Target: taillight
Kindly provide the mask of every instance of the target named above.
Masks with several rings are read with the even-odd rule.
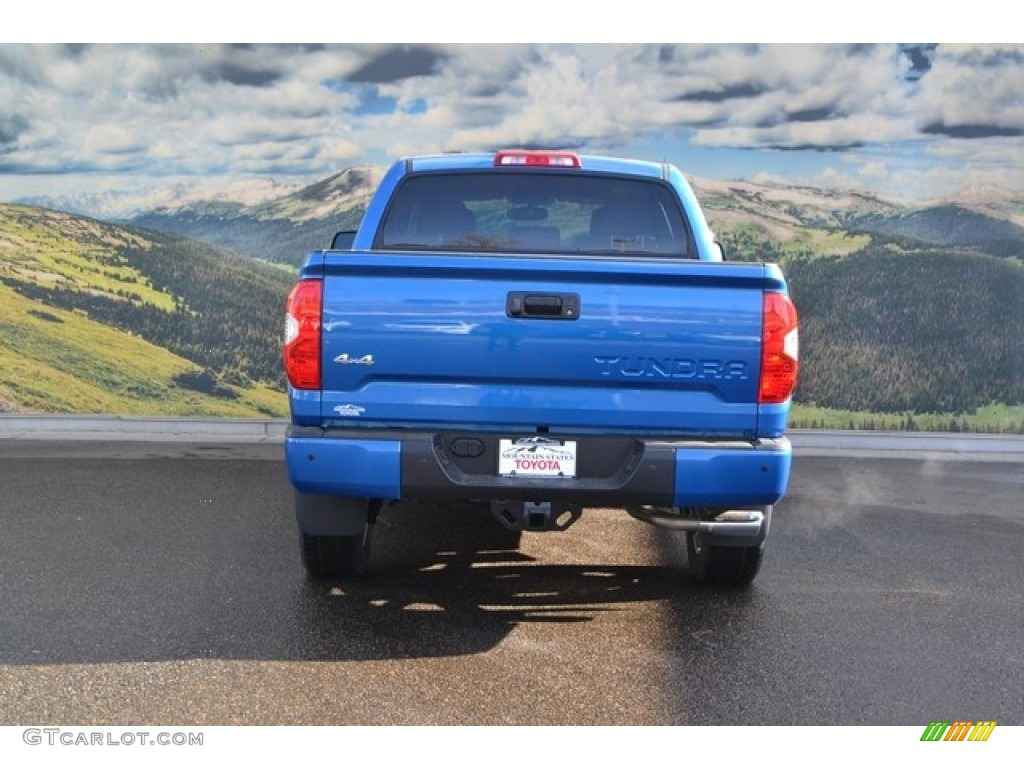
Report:
[[[535,166],[581,168],[580,156],[573,152],[561,151],[529,150],[501,150],[496,153],[494,160],[494,166]]]
[[[781,403],[790,398],[796,385],[798,370],[798,319],[796,309],[787,295],[779,293],[765,293],[763,306],[762,355],[758,402],[762,404]]]
[[[321,388],[321,340],[322,280],[313,279],[299,281],[290,293],[287,303],[286,329],[283,355],[285,371],[289,382],[295,389],[314,390]]]

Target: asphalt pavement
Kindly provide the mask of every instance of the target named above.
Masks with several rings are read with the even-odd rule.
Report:
[[[688,578],[681,537],[636,522],[618,510],[591,509],[566,533],[511,535],[476,508],[403,505],[386,510],[377,526],[372,571],[349,582],[311,582],[302,572],[277,422],[241,422],[220,432],[203,422],[101,422],[54,429],[0,418],[0,724],[349,724],[924,725],[935,719],[993,720],[1024,725],[1024,557],[1024,466],[1019,438],[952,447],[830,444],[821,433],[793,436],[797,449],[789,495],[776,509],[764,567],[750,590],[708,590]]]

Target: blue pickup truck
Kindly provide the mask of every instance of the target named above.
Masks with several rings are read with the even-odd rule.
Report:
[[[747,585],[760,568],[773,505],[785,494],[792,451],[784,432],[798,369],[797,316],[780,269],[772,264],[726,263],[688,183],[673,165],[550,151],[507,150],[494,153],[410,157],[394,163],[381,182],[349,247],[309,253],[288,301],[284,355],[292,417],[284,450],[295,497],[303,564],[313,577],[341,577],[365,570],[377,514],[398,500],[487,504],[503,526],[520,531],[565,531],[588,506],[620,508],[639,520],[681,532],[686,537],[689,570],[700,583]]]

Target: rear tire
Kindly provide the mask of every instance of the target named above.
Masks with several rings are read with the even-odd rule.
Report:
[[[716,586],[730,586],[737,587],[749,585],[758,573],[763,558],[764,544],[751,547],[733,547],[711,546],[702,543],[700,533],[687,533],[687,554],[690,573],[698,582]]]
[[[344,536],[319,536],[307,534],[300,530],[300,545],[303,564],[308,574],[315,578],[332,578],[358,575],[366,571],[369,564],[373,526],[367,523],[360,534]]]
[[[296,492],[295,499],[302,562],[309,575],[316,578],[329,578],[351,576],[362,573],[368,568],[376,507],[367,499],[309,494]]]

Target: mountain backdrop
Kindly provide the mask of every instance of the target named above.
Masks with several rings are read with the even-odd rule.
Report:
[[[380,178],[380,172],[370,168],[353,168],[288,194],[254,204],[244,204],[234,201],[212,199],[196,201],[174,207],[164,207],[135,215],[128,221],[134,225],[204,240],[262,260],[297,266],[309,251],[327,247],[336,231],[356,228]]]
[[[140,212],[116,224],[32,206],[0,206],[0,333],[16,342],[0,351],[0,409],[58,411],[285,413],[279,357],[282,308],[295,269],[308,251],[326,247],[337,230],[355,228],[381,175],[373,168],[351,168],[313,184],[252,200],[213,198],[182,200]],[[786,272],[801,316],[801,379],[796,401],[808,406],[894,414],[965,414],[987,405],[1024,406],[1024,199],[994,188],[972,189],[924,204],[857,192],[695,179],[691,180],[730,259],[777,261]],[[90,210],[88,197],[74,202],[40,199],[32,202]]]

